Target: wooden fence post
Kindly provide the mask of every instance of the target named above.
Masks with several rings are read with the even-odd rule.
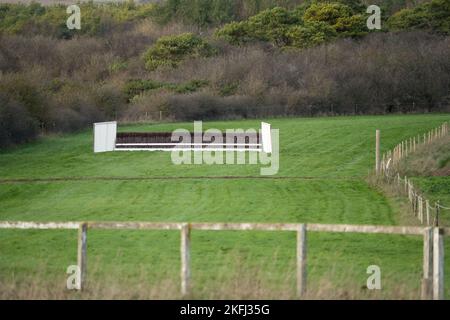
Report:
[[[432,298],[433,276],[433,227],[428,227],[424,229],[423,245],[423,275],[421,291],[421,300],[427,300]]]
[[[422,200],[420,196],[419,195],[415,195],[416,211],[419,219],[423,224],[423,218],[421,210],[422,204]]]
[[[375,166],[376,174],[378,175],[380,172],[380,130],[377,129],[376,132],[376,142],[375,159]]]
[[[400,153],[401,153],[400,158],[403,158],[405,153],[404,143],[402,140],[401,144]]]
[[[184,297],[190,293],[190,224],[186,223],[182,225],[181,232],[181,288],[181,293]]]
[[[305,224],[300,224],[297,231],[297,297],[303,297],[306,292],[307,280],[307,261],[306,263],[307,255],[307,229]]]
[[[77,262],[80,273],[79,276],[78,290],[82,290],[84,288],[85,284],[87,268],[87,230],[88,226],[87,223],[80,223],[78,231],[78,239]]]
[[[435,219],[434,226],[437,227],[439,226],[439,214],[440,212],[439,213],[440,205],[439,207],[439,202],[438,200],[435,204]]]
[[[408,183],[407,176],[405,176],[404,179],[404,191],[406,195],[408,191],[407,186],[408,188]]]
[[[427,225],[430,225],[430,217],[429,204],[429,200],[427,200],[425,201],[426,211],[427,221]]]
[[[442,228],[435,227],[433,231],[433,300],[444,300],[444,237]]]

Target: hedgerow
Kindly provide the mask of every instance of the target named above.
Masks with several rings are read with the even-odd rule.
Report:
[[[59,38],[71,38],[75,35],[88,35],[92,36],[104,34],[112,28],[118,26],[123,25],[128,22],[136,21],[151,16],[155,6],[152,4],[144,4],[136,5],[133,1],[119,3],[112,3],[107,5],[97,4],[93,2],[79,3],[78,5],[82,14],[82,26],[80,30],[69,30],[66,25],[66,21],[69,16],[66,11],[67,6],[62,5],[44,6],[38,3],[31,3],[30,5],[20,4],[0,4],[0,33],[15,34],[27,34],[25,35],[40,34],[50,35]]]
[[[340,2],[313,2],[299,7],[293,10],[289,10],[285,8],[279,7],[263,11],[245,21],[230,23],[217,30],[216,36],[225,40],[232,44],[241,44],[253,41],[264,41],[269,42],[278,47],[291,47],[306,48],[326,42],[336,37],[356,37],[361,36],[367,33],[365,23],[365,16],[349,6]]]
[[[195,92],[199,89],[208,85],[208,81],[204,80],[193,80],[183,83],[177,84],[173,83],[163,82],[146,79],[141,79],[137,80],[130,80],[125,84],[124,91],[126,95],[129,100],[133,99],[136,96],[148,91],[158,89],[167,89],[176,93],[181,93],[179,94]]]
[[[423,29],[427,29],[439,33],[450,35],[450,1],[446,0],[433,0],[410,9],[404,9],[399,11],[391,16],[388,21],[388,24],[391,30],[402,30]]]

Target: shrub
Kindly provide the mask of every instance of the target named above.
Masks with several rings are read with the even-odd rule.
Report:
[[[395,30],[427,29],[444,34],[450,34],[450,2],[447,0],[433,0],[411,9],[404,9],[397,12],[389,18],[388,23],[390,29]]]
[[[254,38],[249,29],[247,22],[232,22],[228,24],[217,30],[216,29],[215,36],[221,38],[233,45],[238,45],[243,44],[250,41]]]
[[[208,85],[208,81],[204,80],[192,80],[184,83],[178,84],[163,82],[156,81],[152,80],[144,80],[131,80],[125,84],[124,91],[129,100],[133,99],[134,97],[150,90],[159,89],[163,88],[177,93],[187,93],[194,92],[203,87]]]
[[[164,85],[163,83],[151,80],[131,80],[126,83],[124,87],[124,91],[128,99],[130,100],[136,96],[142,94],[143,92],[155,89],[160,88]]]
[[[263,11],[245,21],[229,23],[220,29],[216,31],[216,36],[225,40],[234,45],[239,45],[254,40],[269,42],[279,47],[291,47],[304,48],[323,43],[337,36],[346,37],[350,36],[354,37],[363,35],[367,33],[364,16],[360,14],[355,14],[353,7],[356,7],[352,1],[349,1],[352,7],[339,2],[320,2],[306,3],[292,10],[279,7]]]
[[[310,22],[302,26],[294,26],[288,30],[287,35],[290,40],[290,44],[292,47],[303,48],[311,47],[325,42],[337,36],[336,30],[327,24],[323,22]]]
[[[0,92],[0,148],[29,141],[33,139],[37,136],[38,130],[37,122],[33,119],[24,105],[17,101],[11,99]]]
[[[127,121],[138,121],[143,120],[147,121],[152,120],[159,120],[162,111],[163,118],[166,119],[170,117],[170,115],[167,111],[167,103],[168,97],[173,94],[165,90],[160,90],[156,92],[144,93],[135,97],[130,103],[130,105],[125,112],[121,119]]]
[[[391,16],[388,22],[390,29],[395,30],[401,30],[413,28],[416,29],[422,29],[431,28],[431,23],[427,8],[428,7],[421,6],[414,9],[403,9]]]
[[[219,25],[224,23],[228,23],[232,21],[239,21],[255,15],[264,10],[283,5],[282,6],[287,8],[291,8],[303,2],[303,0],[212,0],[168,0],[158,3],[153,13],[153,17],[160,23],[164,24],[175,20],[184,22],[185,24],[194,25],[198,28],[203,28],[209,25]]]
[[[144,4],[136,5],[132,2],[128,2],[105,5],[98,5],[92,2],[78,4],[82,13],[82,26],[81,30],[68,30],[66,26],[66,20],[68,16],[66,12],[67,6],[63,5],[44,6],[37,3],[32,3],[28,5],[20,4],[0,4],[0,32],[29,35],[34,34],[50,35],[59,38],[68,39],[80,34],[95,35],[101,35],[106,33],[119,26],[124,26],[127,22],[139,20],[150,16],[155,7],[153,4]]]
[[[354,10],[350,6],[337,2],[324,2],[322,3],[316,3],[311,5],[305,12],[303,19],[306,22],[322,22],[327,24],[333,28],[341,37],[356,36],[360,36],[367,33],[366,21],[362,14],[354,14]]]
[[[351,16],[352,12],[351,8],[345,5],[336,2],[334,3],[313,3],[305,12],[303,19],[306,22],[323,22],[328,24],[332,26],[336,24],[339,18],[347,18]]]
[[[144,55],[145,67],[150,70],[154,70],[159,67],[166,66],[174,68],[178,66],[181,62],[187,58],[194,57],[204,57],[211,56],[216,51],[205,40],[191,33],[186,33],[176,36],[169,36],[161,37]]]
[[[71,84],[63,87],[58,93],[53,96],[52,107],[50,111],[52,122],[52,130],[55,131],[72,132],[91,125],[94,122],[104,120],[105,116],[96,105],[97,102],[95,94],[92,89],[73,84]]]
[[[333,27],[336,31],[339,36],[344,37],[355,37],[362,36],[368,33],[366,23],[366,17],[360,14],[359,14],[348,17],[343,17],[338,19],[336,23]]]
[[[237,23],[233,22],[224,26],[216,32],[216,36],[228,41],[233,44],[241,44],[253,40],[268,41],[278,46],[284,46],[287,42],[286,32],[292,25],[299,22],[298,18],[290,11],[284,8],[278,7],[265,10],[250,18],[246,21]]]
[[[46,102],[46,95],[36,82],[37,80],[34,78],[35,74],[30,72],[28,76],[22,73],[18,74],[5,75],[4,77],[0,77],[0,93],[2,93],[11,100],[17,102],[26,109],[29,115],[38,123],[40,128],[45,128],[48,123],[48,106]]]
[[[231,119],[235,118],[246,117],[253,113],[257,114],[258,112],[253,109],[258,105],[254,97],[242,96],[238,96],[218,97],[206,92],[199,92],[197,93],[169,96],[167,103],[168,113],[174,118],[178,120],[197,120],[202,119],[206,120],[213,119]]]
[[[293,24],[298,23],[298,19],[292,15],[290,11],[284,8],[277,7],[275,8],[266,10],[248,19],[248,27],[249,31],[254,38],[260,40],[269,41],[278,45],[281,46],[286,43],[285,35],[288,28]]]
[[[95,106],[97,110],[101,112],[103,117],[107,119],[116,119],[122,112],[125,109],[126,99],[122,91],[112,83],[106,83],[108,84],[103,84],[95,88],[93,93]]]

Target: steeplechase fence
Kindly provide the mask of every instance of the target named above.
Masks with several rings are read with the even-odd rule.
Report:
[[[249,151],[271,153],[272,148],[271,125],[262,121],[260,131],[250,129],[246,131],[242,130],[230,130],[224,133],[200,132],[191,132],[181,131],[175,134],[171,132],[117,132],[117,121],[108,122],[94,123],[94,153],[114,151],[171,151],[175,150],[182,151],[234,151],[242,152]]]
[[[443,205],[437,200],[433,205],[423,194],[419,188],[415,187],[411,179],[406,176],[402,178],[398,172],[398,168],[400,161],[416,151],[421,147],[432,143],[448,135],[449,131],[449,127],[447,121],[440,126],[431,130],[423,135],[419,135],[403,141],[395,146],[393,149],[386,152],[380,157],[380,131],[376,129],[376,160],[375,171],[378,176],[382,176],[384,180],[394,186],[399,193],[407,196],[410,206],[412,214],[423,224],[439,226],[439,217],[442,210],[450,210],[450,208]]]
[[[191,273],[190,262],[191,230],[218,231],[248,231],[253,230],[263,231],[296,232],[297,236],[296,253],[296,291],[299,298],[304,297],[307,292],[307,232],[355,233],[372,234],[414,235],[423,237],[423,275],[421,285],[421,298],[439,300],[444,299],[444,236],[450,235],[450,228],[407,226],[344,225],[324,224],[276,223],[167,223],[145,222],[36,222],[14,221],[0,221],[0,229],[59,229],[78,230],[77,262],[80,272],[80,280],[78,289],[82,290],[86,282],[87,268],[87,257],[88,229],[126,230],[180,230],[181,241],[180,245],[181,265],[181,292],[184,297],[191,292]]]

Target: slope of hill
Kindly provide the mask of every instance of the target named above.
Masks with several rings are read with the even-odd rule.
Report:
[[[435,142],[418,150],[418,152],[413,154],[408,157],[401,163],[400,172],[403,176],[405,175],[412,178],[414,182],[430,201],[433,205],[436,201],[440,201],[440,205],[444,207],[440,211],[440,221],[442,225],[447,225],[450,220],[450,136]]]
[[[92,154],[92,132],[48,138],[0,154],[0,220],[72,221],[76,220],[250,222],[308,222],[394,225],[399,221],[389,199],[366,184],[363,178],[373,166],[374,129],[381,128],[383,147],[388,149],[400,140],[428,130],[449,119],[447,115],[412,115],[383,117],[341,117],[310,119],[269,119],[273,126],[280,129],[280,173],[272,178],[260,179],[254,165],[202,165],[177,167],[170,162],[170,154],[157,152]],[[389,296],[400,289],[400,297],[418,297],[421,273],[422,238],[405,236],[318,234],[310,233],[309,238],[309,279],[312,292],[324,288],[323,279],[332,289],[328,294],[335,297],[350,295],[370,297]],[[253,292],[253,296],[276,298],[282,292],[292,298],[294,291],[295,234],[286,233],[244,232],[199,232],[193,232],[193,277],[195,297],[204,299],[236,277],[244,270],[259,270],[263,285],[274,290]],[[89,231],[90,293],[110,285],[108,274],[128,287],[143,283],[162,292],[155,297],[175,297],[179,293],[161,288],[161,279],[177,283],[179,266],[178,232],[111,231]],[[66,266],[76,263],[76,232],[1,230],[0,235],[0,280],[4,287],[26,286],[32,273],[43,270],[34,280],[50,281],[52,288],[64,297],[83,297],[64,292]],[[373,264],[380,265],[383,273],[383,292],[365,292],[366,267]],[[169,130],[191,126],[187,123],[125,126],[121,130]],[[258,127],[259,121],[205,122],[205,128]],[[227,291],[222,297],[237,296]],[[56,182],[51,178],[66,178]],[[224,179],[219,176],[236,176]]]

